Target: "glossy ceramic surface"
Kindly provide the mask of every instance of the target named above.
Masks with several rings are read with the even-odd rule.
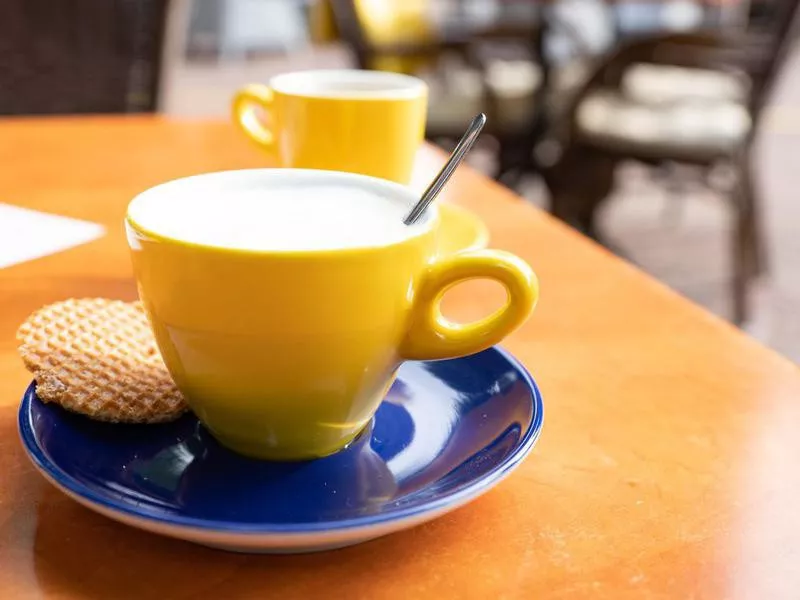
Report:
[[[443,202],[439,202],[438,207],[440,218],[437,240],[437,254],[443,256],[466,250],[475,250],[485,248],[489,241],[489,233],[487,227],[479,217],[467,209],[460,206]]]
[[[233,119],[242,131],[282,167],[340,170],[379,177],[405,184],[411,178],[415,157],[424,136],[428,92],[426,84],[420,79],[395,73],[354,70],[323,70],[283,74],[272,78],[268,85],[256,83],[244,87],[235,94],[232,104]]]
[[[488,249],[438,256],[436,246],[438,214],[430,209],[406,238],[382,245],[313,250],[256,251],[192,243],[159,235],[148,227],[147,213],[171,201],[172,196],[226,191],[242,186],[269,194],[271,188],[298,185],[339,186],[389,197],[411,207],[417,198],[407,187],[385,180],[351,173],[296,169],[255,169],[212,173],[169,182],[144,192],[130,203],[126,226],[139,293],[167,368],[197,417],[225,445],[245,455],[276,460],[318,458],[343,448],[366,426],[389,388],[402,361],[450,358],[479,352],[498,343],[527,319],[538,300],[538,281],[528,264],[510,253]],[[440,303],[446,289],[469,279],[492,279],[507,289],[508,301],[502,308],[472,322],[455,324],[441,316]]]
[[[85,505],[112,518],[157,533],[233,550],[279,552],[313,551],[353,544],[416,525],[456,508],[488,490],[516,467],[532,448],[542,427],[543,407],[536,385],[524,368],[504,351],[493,348],[473,356],[454,360],[405,364],[369,429],[344,450],[326,458],[300,463],[272,463],[244,458],[220,446],[191,415],[166,425],[130,426],[99,423],[38,400],[32,383],[24,396],[18,417],[22,442],[37,468],[55,485]]]

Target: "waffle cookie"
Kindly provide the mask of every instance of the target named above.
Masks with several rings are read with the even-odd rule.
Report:
[[[27,368],[33,373],[38,397],[45,402],[55,402],[67,409],[100,421],[135,423],[155,423],[175,420],[188,409],[183,397],[174,384],[161,358],[141,304],[104,299],[71,299],[44,307],[31,315],[18,330],[19,352]]]

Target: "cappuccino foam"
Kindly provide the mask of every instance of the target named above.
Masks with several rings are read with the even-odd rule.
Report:
[[[238,184],[218,186],[209,178],[209,186],[165,184],[159,194],[159,188],[146,192],[132,202],[129,211],[130,218],[140,226],[160,236],[211,246],[260,251],[289,250],[321,250],[381,246],[395,243],[419,233],[421,225],[406,226],[402,221],[410,208],[408,199],[364,187],[333,181],[284,181],[271,185],[250,185]],[[194,179],[200,183],[203,176]]]

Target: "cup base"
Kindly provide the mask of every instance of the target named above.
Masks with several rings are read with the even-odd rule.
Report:
[[[234,439],[208,431],[221,445],[234,452],[252,459],[279,462],[300,462],[318,459],[335,454],[348,448],[364,433],[370,430],[371,418],[367,424],[349,435],[338,440],[336,444],[330,444],[309,449],[268,447],[261,443],[244,442],[239,439]]]

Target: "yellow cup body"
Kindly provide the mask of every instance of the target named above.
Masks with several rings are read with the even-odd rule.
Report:
[[[219,441],[239,453],[266,459],[303,459],[327,455],[347,445],[367,425],[393,380],[403,359],[448,357],[476,352],[497,342],[529,316],[538,295],[535,276],[523,261],[500,251],[481,250],[441,259],[435,256],[436,215],[434,211],[417,234],[386,246],[302,251],[252,251],[204,245],[166,237],[148,228],[145,218],[138,218],[132,201],[126,225],[139,292],[165,363],[193,411]],[[455,325],[442,320],[437,303],[447,287],[474,276],[498,279],[509,291],[509,303],[503,310],[475,324]],[[248,178],[258,181],[268,202],[270,185],[285,185],[302,177],[389,192],[413,201],[413,194],[398,184],[350,174],[315,171],[268,169],[203,175],[192,179],[227,177],[233,182]],[[162,195],[165,203],[178,180],[144,193]]]
[[[427,88],[422,81],[411,76],[381,72],[340,70],[289,73],[275,77],[267,84],[251,84],[238,91],[232,103],[233,118],[245,134],[269,154],[278,166],[283,167],[345,171],[378,177],[402,183],[410,181],[416,153],[424,137],[427,102]]]

